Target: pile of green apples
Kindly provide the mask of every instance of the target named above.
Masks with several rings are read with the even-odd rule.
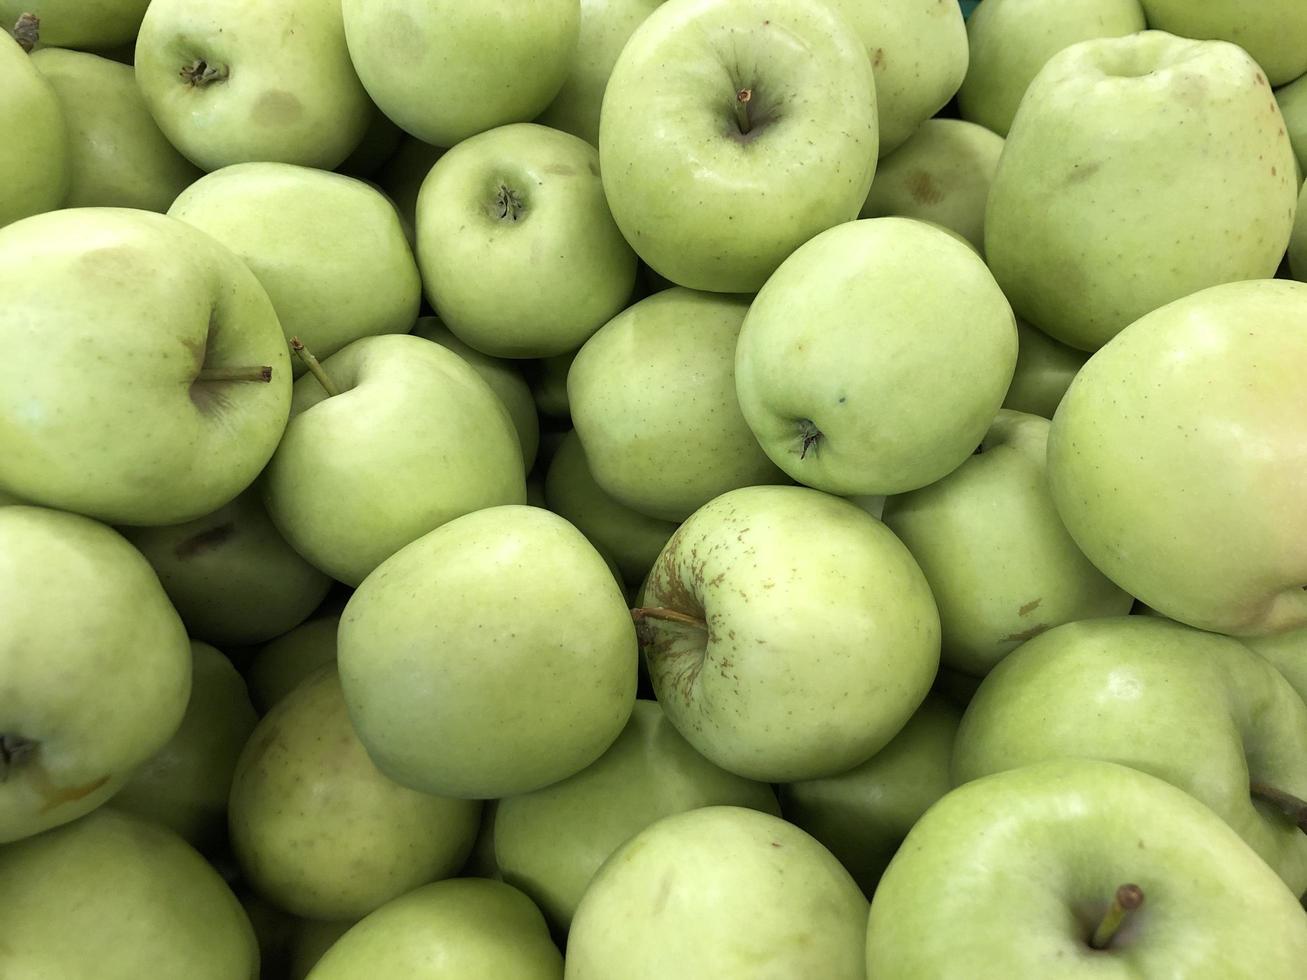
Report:
[[[0,977],[4,980],[1152,980],[1303,980],[1307,962],[1307,1],[1258,0],[0,0],[0,237]]]

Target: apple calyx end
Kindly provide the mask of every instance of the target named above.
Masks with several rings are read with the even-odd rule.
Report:
[[[201,58],[197,58],[189,64],[182,67],[178,75],[191,87],[201,88],[213,83],[227,80],[229,76],[229,69],[227,65],[216,66]]]
[[[307,369],[315,378],[329,397],[333,397],[340,394],[340,389],[335,384],[317,358],[312,352],[307,349],[298,336],[289,339],[290,349],[304,364]]]
[[[810,451],[816,457],[823,434],[813,421],[805,418],[798,421],[800,443],[799,456],[801,460],[806,459]]]
[[[10,734],[0,734],[0,783],[5,783],[13,771],[20,768],[32,758],[35,753],[39,743],[20,735]]]
[[[1117,888],[1110,905],[1090,938],[1089,945],[1096,950],[1106,950],[1131,912],[1139,908],[1144,903],[1144,892],[1137,884],[1127,883]]]
[[[39,41],[40,17],[31,13],[23,13],[17,20],[12,31],[12,35],[21,48],[27,53],[31,53]]]
[[[493,218],[510,223],[515,223],[522,220],[526,207],[525,203],[517,192],[504,183],[499,183],[489,209]]]

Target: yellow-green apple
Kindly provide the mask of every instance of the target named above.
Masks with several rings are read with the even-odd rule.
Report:
[[[669,0],[636,29],[615,64],[602,103],[599,146],[604,189],[618,226],[642,259],[667,279],[685,287],[724,292],[754,292],[793,250],[820,231],[855,217],[865,200],[875,168],[878,141],[875,87],[866,48],[844,16],[819,0],[763,0],[745,5],[729,0]]]
[[[664,521],[680,521],[718,495],[738,487],[787,482],[786,476],[769,460],[741,413],[735,382],[737,342],[749,307],[747,299],[676,288],[659,292],[631,306],[602,327],[579,351],[567,375],[568,402],[575,430],[596,483],[620,504]]]
[[[1300,78],[1277,90],[1275,96],[1286,124],[1287,131],[1299,165],[1299,176],[1307,174],[1307,73]]]
[[[134,39],[150,0],[0,0],[0,21],[6,29],[24,14],[31,14],[40,19],[41,39],[44,44],[65,48],[99,50],[110,49],[131,43]]]
[[[255,654],[246,671],[246,677],[252,701],[261,714],[265,714],[319,668],[335,662],[339,615],[331,615],[312,619],[267,643]]]
[[[1251,6],[1241,0],[1207,0],[1199,4],[1186,0],[1140,0],[1150,27],[1191,38],[1224,40],[1242,47],[1263,67],[1272,85],[1281,85],[1307,73],[1307,7],[1297,0],[1264,0]]]
[[[267,293],[239,259],[212,238],[174,219],[141,210],[67,209],[32,217],[0,230],[0,351],[0,487],[26,500],[123,524],[172,524],[201,517],[233,499],[255,479],[282,437],[290,402],[289,355]]]
[[[1087,557],[1118,585],[1166,616],[1199,628],[1240,635],[1260,635],[1307,624],[1307,514],[1300,505],[1307,457],[1307,419],[1302,410],[1301,378],[1307,375],[1307,285],[1285,281],[1254,281],[1221,285],[1174,302],[1137,321],[1087,362],[1071,385],[1053,421],[1048,450],[1049,483],[1062,521]]]
[[[1037,415],[1051,420],[1073,378],[1088,358],[1088,353],[1062,344],[1018,318],[1017,323],[1019,346],[1015,371],[1004,402],[1004,408]]]
[[[1242,49],[1222,41],[1192,41],[1154,30],[1122,37],[1079,42],[1052,57],[1029,87],[1014,120],[990,191],[985,224],[985,253],[990,267],[1017,314],[1059,341],[1093,351],[1142,315],[1207,286],[1274,275],[1289,240],[1298,189],[1293,151],[1263,70]]]
[[[636,259],[613,220],[600,178],[598,151],[579,137],[533,124],[523,123],[499,127],[466,139],[440,157],[421,186],[416,208],[417,254],[427,297],[449,329],[471,347],[493,356],[527,358],[548,357],[574,350],[626,304],[635,282]]]
[[[0,130],[7,134],[0,144],[0,227],[31,215],[55,209],[62,205],[71,185],[70,141],[66,122],[57,92],[31,60],[25,48],[4,30],[0,30]]]
[[[578,530],[556,515],[532,506],[488,507],[452,521],[407,546],[378,567],[352,596],[343,613],[338,639],[338,663],[351,718],[366,748],[381,770],[400,783],[428,793],[486,799],[530,792],[578,772],[603,754],[624,728],[636,697],[636,637],[626,600],[606,563]]]
[[[78,515],[27,506],[0,507],[0,843],[16,840],[76,819],[104,803],[129,779],[132,770],[165,746],[183,720],[191,683],[191,655],[185,630],[148,563],[117,532]]]
[[[767,283],[750,306],[736,353],[736,386],[743,415],[771,460],[798,482],[839,495],[880,495],[903,492],[933,483],[960,465],[980,442],[1002,403],[1017,359],[1017,336],[1012,309],[977,253],[950,233],[912,219],[890,217],[851,222],[824,232],[799,248]]]

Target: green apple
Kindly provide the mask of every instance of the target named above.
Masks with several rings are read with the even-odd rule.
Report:
[[[261,714],[265,714],[320,667],[335,663],[339,615],[333,615],[309,620],[263,646],[254,656],[245,674],[252,701]]]
[[[1051,420],[1073,379],[1088,358],[1088,353],[1062,344],[1017,317],[1019,345],[1015,372],[1004,402],[1004,408],[1037,415]]]
[[[614,66],[602,104],[599,145],[604,189],[617,224],[641,258],[663,276],[685,287],[725,292],[755,292],[789,254],[819,231],[856,217],[871,184],[878,148],[876,97],[871,65],[864,44],[840,14],[818,0],[761,0],[743,5],[732,0],[672,0],[661,5],[633,34]]]
[[[881,523],[854,504],[804,487],[750,487],[724,494],[700,509],[678,529],[652,568],[637,614],[653,687],[670,720],[690,744],[716,765],[750,779],[789,783],[847,771],[884,747],[909,719],[927,693],[939,662],[939,618],[926,578],[904,545]]]
[[[411,243],[416,241],[416,205],[421,186],[432,167],[445,151],[410,136],[405,136],[392,156],[375,176],[378,185],[394,203]]]
[[[423,184],[417,202],[417,254],[427,297],[451,331],[471,347],[493,356],[525,358],[549,357],[574,350],[625,305],[634,285],[636,260],[611,216],[600,179],[598,152],[581,138],[531,123],[502,126],[464,140],[437,160]]]
[[[1003,139],[987,129],[960,119],[926,119],[899,149],[881,159],[867,199],[861,211],[861,217],[902,216],[929,222],[959,233],[978,250],[982,250],[985,207],[990,186],[1003,146]]]
[[[1040,71],[1053,55],[1074,44],[1092,39],[1122,36],[1145,30],[1146,24],[1139,0],[985,0],[967,22],[970,62],[957,96],[960,116],[1006,137],[1024,93]]]
[[[538,115],[557,94],[567,77],[577,45],[580,16],[580,0],[503,0],[490,4],[469,4],[454,0],[343,0],[343,14],[350,56],[372,100],[401,128],[427,143],[449,148],[475,134],[509,123],[528,121]]]
[[[903,492],[930,484],[959,466],[975,448],[994,419],[1012,377],[1017,355],[1017,335],[1011,308],[978,254],[947,232],[913,219],[890,217],[853,222],[828,230],[800,247],[770,279],[749,308],[736,353],[736,386],[743,415],[769,457],[797,482],[842,495],[880,495]]]
[[[289,961],[286,980],[304,980],[329,949],[348,931],[356,924],[356,920],[337,920],[339,921],[298,920],[289,941]]]
[[[223,646],[259,644],[288,631],[307,618],[326,596],[332,581],[297,554],[275,529],[256,490],[251,489],[206,517],[178,525],[121,529],[123,533],[149,560],[192,637]]]
[[[182,723],[167,745],[136,769],[127,783],[113,798],[111,805],[167,827],[207,854],[225,840],[229,788],[238,758],[258,719],[243,680],[226,656],[209,645],[192,641],[192,683],[190,697]]]
[[[681,521],[717,495],[739,487],[786,482],[786,477],[767,457],[741,413],[735,382],[737,341],[749,307],[747,299],[676,288],[659,292],[635,304],[604,325],[579,351],[569,370],[567,384],[570,413],[595,482],[620,504],[663,521]]]
[[[1307,920],[1297,899],[1243,841],[1202,803],[1153,776],[1109,762],[1067,759],[1030,766],[981,779],[953,791],[929,810],[911,832],[876,891],[867,930],[867,972],[870,977],[942,977],[963,974],[970,980],[1000,980],[1053,976],[1070,980],[1183,977],[1187,980],[1226,980],[1233,977],[1287,980],[1300,977],[1307,954]],[[1111,916],[1115,896],[1128,884],[1142,890],[1143,903],[1121,923],[1120,905]]]
[[[569,419],[570,413],[567,390],[567,379],[577,351],[571,351],[552,357],[539,359],[528,366],[527,376],[539,414],[554,419]]]
[[[208,236],[166,216],[122,209],[67,209],[29,218],[0,230],[0,351],[0,487],[26,500],[123,524],[171,524],[195,519],[227,503],[251,483],[268,460],[284,431],[290,400],[289,356],[267,293],[238,258]]]
[[[504,799],[494,805],[490,831],[494,858],[502,878],[534,899],[555,929],[565,933],[591,878],[607,858],[631,837],[662,817],[708,805],[735,805],[781,815],[772,788],[725,772],[703,758],[678,734],[655,701],[638,700],[625,730],[601,758],[575,776],[531,793]]]
[[[1011,128],[988,199],[984,249],[990,267],[1017,314],[1056,339],[1083,350],[1094,351],[1136,319],[1173,300],[1219,283],[1273,276],[1284,253],[1293,223],[1297,186],[1294,155],[1281,116],[1260,67],[1243,50],[1222,41],[1191,41],[1156,30],[1123,37],[1083,41],[1053,56],[1030,85]]]
[[[578,41],[569,66],[567,77],[557,95],[537,118],[536,122],[580,137],[597,148],[602,99],[613,68],[621,51],[637,28],[664,0],[580,0],[580,15]]]
[[[501,882],[479,879],[455,879],[425,886],[391,902],[354,926],[328,951],[309,975],[309,980],[455,980],[563,980],[563,959],[550,937],[541,913],[521,892]]]
[[[62,207],[111,206],[165,212],[181,191],[202,174],[169,143],[149,113],[131,67],[94,54],[47,47],[32,54],[31,60],[56,91],[68,129],[70,182]]]
[[[812,837],[776,816],[735,806],[711,806],[663,817],[622,845],[597,873],[580,904],[568,938],[566,980],[663,980],[673,977],[695,980],[755,980],[763,976],[864,980],[863,953],[868,903],[841,864]]]
[[[1054,419],[1048,450],[1049,483],[1061,518],[1085,555],[1118,585],[1168,617],[1204,629],[1239,635],[1259,635],[1307,625],[1307,554],[1300,544],[1307,536],[1301,489],[1307,420],[1302,410],[1301,379],[1307,375],[1307,285],[1284,281],[1252,281],[1214,287],[1170,304],[1137,321],[1087,363],[1074,380]]]
[[[1285,121],[1288,132],[1299,166],[1300,177],[1307,173],[1307,73],[1300,78],[1277,90],[1275,96]]]
[[[64,115],[57,92],[31,60],[26,50],[5,31],[0,30],[0,130],[7,135],[0,145],[0,227],[31,215],[52,210],[62,205],[71,187],[71,144]]]
[[[1276,667],[1307,703],[1307,627],[1274,635],[1244,639],[1244,643]]]
[[[354,178],[290,164],[261,162],[231,165],[204,177],[178,197],[168,214],[210,234],[242,258],[268,291],[287,339],[298,337],[318,358],[325,358],[363,336],[409,332],[419,311],[422,281],[394,206],[375,188]]]
[[[968,708],[959,731],[952,765],[955,784],[1052,758],[1097,758],[1137,768],[1172,783],[1202,801],[1233,828],[1282,877],[1296,895],[1307,891],[1307,837],[1280,810],[1258,798],[1257,786],[1307,798],[1307,704],[1273,666],[1237,641],[1151,617],[1124,616],[1058,627],[1020,647],[985,679]]]
[[[1089,563],[1063,526],[1048,488],[1046,460],[1050,422],[1042,417],[1002,410],[975,453],[950,474],[927,487],[888,499],[883,519],[920,563],[939,608],[942,633],[942,663],[967,673],[982,677],[1023,642],[1056,625],[1099,617],[1128,615],[1134,600]]]
[[[129,44],[134,40],[150,0],[0,0],[0,21],[6,29],[24,14],[31,14],[40,19],[41,40],[44,44],[64,48],[103,50]]]
[[[574,527],[550,512],[532,506],[491,507],[456,519],[409,545],[381,565],[353,594],[340,621],[338,660],[351,720],[378,767],[398,782],[432,794],[487,799],[529,792],[577,773],[603,754],[624,728],[636,696],[636,638],[626,600],[603,559]]]
[[[898,734],[870,759],[847,772],[820,779],[791,783],[780,787],[780,800],[784,817],[813,836],[836,856],[867,895],[871,896],[882,873],[909,831],[925,811],[951,788],[949,768],[961,710],[936,695],[930,695]]]
[[[331,665],[320,669],[271,709],[252,734],[239,759],[231,785],[229,816],[232,848],[246,880],[262,896],[293,915],[324,920],[357,919],[417,886],[455,874],[467,857],[478,828],[481,804],[476,801],[450,799],[418,792],[394,783],[376,768],[351,727],[337,671]]]
[[[191,685],[191,655],[185,630],[148,563],[117,532],[88,518],[42,508],[13,506],[0,508],[0,843],[16,840],[76,819],[101,805],[128,780],[132,770],[164,747],[183,720]]]
[[[599,486],[591,472],[584,449],[575,431],[569,431],[558,448],[547,471],[544,490],[548,508],[572,523],[595,545],[612,554],[625,581],[633,586],[639,584],[647,574],[662,549],[676,529],[675,523],[647,516],[620,503]]]
[[[263,490],[270,515],[282,534],[301,555],[336,579],[356,587],[378,564],[407,544],[457,516],[485,507],[525,501],[522,453],[507,409],[487,384],[460,356],[436,343],[407,335],[385,335],[357,340],[323,362],[322,369],[338,393],[329,395],[315,375],[305,375],[296,382],[290,424],[264,475]]]
[[[70,825],[0,849],[0,893],[6,896],[5,939],[0,951],[0,970],[6,978],[95,978],[101,980],[184,977],[188,980],[249,980],[259,974],[259,954],[251,923],[226,883],[203,858],[170,830],[107,808]]]
[[[1150,27],[1191,38],[1224,40],[1238,45],[1248,52],[1264,69],[1272,85],[1281,85],[1307,73],[1307,7],[1297,0],[1263,0],[1251,6],[1243,0],[1206,0],[1198,4],[1187,0],[1140,0]]]
[[[152,0],[140,28],[135,51],[136,76],[149,110],[169,140],[190,160],[208,172],[243,161],[278,162],[332,169],[346,159],[363,138],[373,109],[350,61],[339,0],[281,0],[253,5],[246,0]]]

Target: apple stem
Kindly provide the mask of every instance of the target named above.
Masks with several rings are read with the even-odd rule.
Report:
[[[240,382],[271,382],[273,371],[272,366],[259,366],[261,367],[211,368],[206,368],[200,371],[196,381],[205,382],[221,382],[225,381]]]
[[[31,13],[23,13],[18,19],[13,30],[13,37],[26,53],[30,53],[35,47],[39,41],[40,17]]]
[[[1124,922],[1129,912],[1140,907],[1144,900],[1144,893],[1137,884],[1123,884],[1116,890],[1113,900],[1093,934],[1090,941],[1091,948],[1102,950],[1108,947]]]
[[[198,59],[183,67],[179,73],[181,78],[194,87],[203,87],[215,82],[224,81],[228,78],[229,70],[226,65],[219,67],[212,65],[203,59]]]
[[[734,107],[740,134],[748,134],[751,130],[752,126],[748,107],[753,95],[752,89],[743,88],[737,91]]]
[[[37,743],[22,736],[6,734],[0,734],[0,783],[5,782],[11,771],[22,765],[35,751]]]
[[[1307,801],[1288,793],[1262,783],[1252,783],[1250,789],[1253,796],[1271,804],[1277,807],[1293,820],[1299,829],[1307,834]]]
[[[660,607],[632,608],[631,614],[634,621],[639,625],[648,619],[658,620],[675,623],[707,631],[708,627],[705,621],[689,615],[671,609]]]
[[[336,386],[319,361],[304,345],[297,336],[290,339],[290,345],[293,351],[305,365],[307,369],[317,380],[328,396],[335,396],[340,394],[340,389]]]

